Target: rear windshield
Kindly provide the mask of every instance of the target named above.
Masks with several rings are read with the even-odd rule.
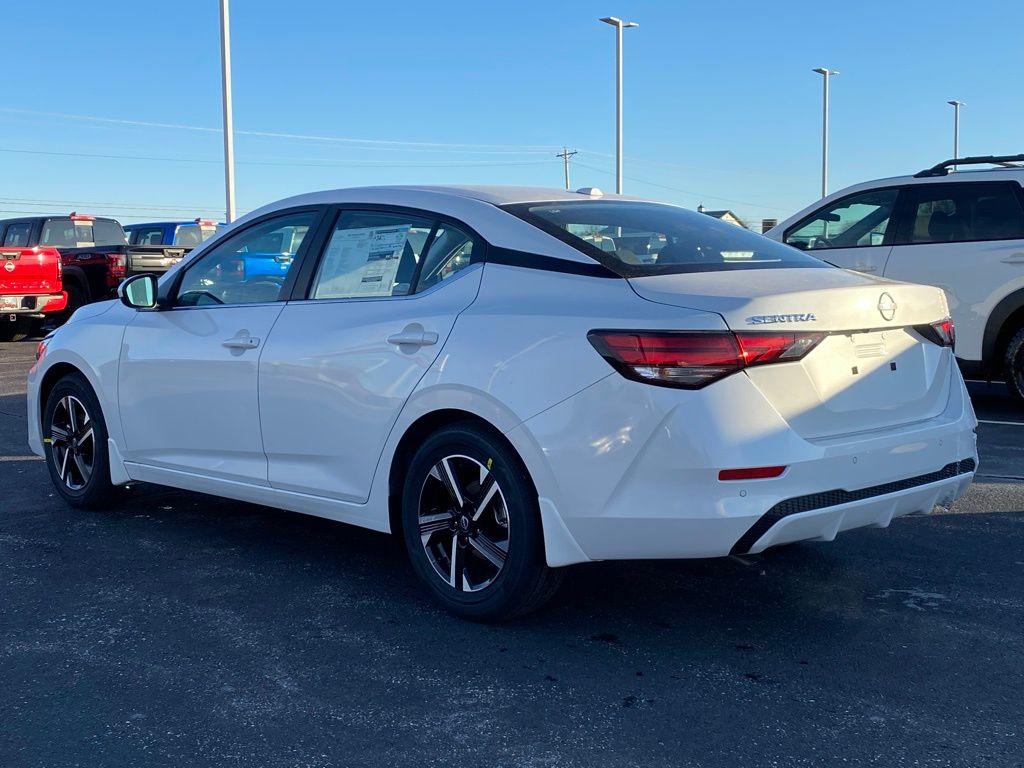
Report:
[[[508,211],[571,245],[624,277],[695,272],[753,269],[830,267],[825,262],[737,226],[703,214],[664,204],[615,200],[587,200],[581,201],[516,204],[503,207]]]
[[[49,219],[44,223],[40,239],[40,245],[71,248],[116,245],[126,245],[126,238],[120,225],[117,221],[99,219],[93,220],[82,219],[74,220],[67,217]]]
[[[216,233],[217,230],[215,225],[208,225],[186,224],[177,227],[174,238],[173,244],[183,246],[192,247],[197,246]]]

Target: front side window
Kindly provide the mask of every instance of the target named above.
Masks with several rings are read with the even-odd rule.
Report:
[[[668,205],[635,201],[590,200],[507,205],[504,209],[571,245],[621,276],[634,277],[649,275],[694,272],[797,267],[830,268],[824,262],[732,224],[725,223],[696,212]]]
[[[897,234],[897,244],[943,243],[1024,238],[1024,213],[1014,183],[946,183],[915,186],[906,190],[907,203],[903,208],[906,214]]]
[[[231,305],[277,301],[283,299],[282,289],[299,250],[317,215],[313,212],[304,212],[277,217],[249,227],[215,246],[187,268],[177,292],[175,306],[190,306]]]
[[[27,222],[13,223],[8,226],[3,242],[4,246],[26,247],[28,244],[31,232],[31,224]]]
[[[433,229],[432,220],[402,214],[350,211],[341,214],[329,239],[314,280],[310,297],[316,299],[376,298],[410,294],[419,261]]]
[[[193,247],[197,246],[214,235],[217,231],[216,225],[211,223],[209,224],[190,224],[180,225],[176,228],[173,240],[173,245],[188,247]]]
[[[886,189],[857,194],[842,199],[816,212],[786,233],[785,242],[803,250],[862,247],[883,245],[898,195],[897,189]]]

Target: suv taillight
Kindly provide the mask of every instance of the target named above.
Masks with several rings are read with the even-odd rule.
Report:
[[[596,330],[588,334],[589,341],[611,366],[626,378],[651,384],[688,389],[698,389],[747,367],[801,360],[827,335],[819,332],[767,333],[698,332]]]
[[[953,348],[955,344],[956,337],[954,324],[951,318],[947,318],[931,324],[914,326],[915,331],[930,342],[943,346]]]

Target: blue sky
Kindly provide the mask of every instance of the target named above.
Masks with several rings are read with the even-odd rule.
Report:
[[[561,186],[562,166],[554,154],[562,144],[579,151],[572,165],[572,185],[614,189],[614,30],[596,18],[614,14],[641,23],[625,32],[625,192],[695,207],[730,208],[748,220],[788,215],[819,195],[821,78],[810,70],[824,65],[842,72],[832,83],[831,189],[882,176],[912,172],[951,156],[952,112],[946,100],[962,99],[961,154],[1024,152],[1023,62],[1004,30],[1024,27],[1024,3],[1005,0],[823,3],[806,1],[705,3],[673,2],[353,2],[234,0],[232,10],[238,208],[242,211],[305,190],[380,183],[498,183]],[[5,11],[3,99],[0,109],[0,214],[78,210],[117,216],[124,221],[222,215],[218,0],[60,2],[9,4]]]

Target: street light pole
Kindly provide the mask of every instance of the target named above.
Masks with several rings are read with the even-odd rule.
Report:
[[[616,194],[622,194],[623,143],[622,136],[622,96],[623,92],[622,83],[622,32],[624,27],[638,27],[638,22],[624,21],[616,17],[604,17],[599,20],[616,27]]]
[[[959,136],[960,114],[960,108],[966,103],[955,100],[951,100],[946,103],[954,107],[954,119],[953,160],[959,159]],[[953,170],[957,169],[957,165],[953,165]]]
[[[832,75],[837,75],[841,73],[825,68],[817,68],[813,71],[823,76],[823,110],[822,133],[822,178],[821,193],[822,199],[828,195],[828,160],[829,138],[829,80]]]
[[[229,10],[229,0],[220,0],[221,42],[223,109],[224,154],[225,174],[226,212],[226,223],[231,223],[235,217],[235,197],[232,99],[230,45]]]

